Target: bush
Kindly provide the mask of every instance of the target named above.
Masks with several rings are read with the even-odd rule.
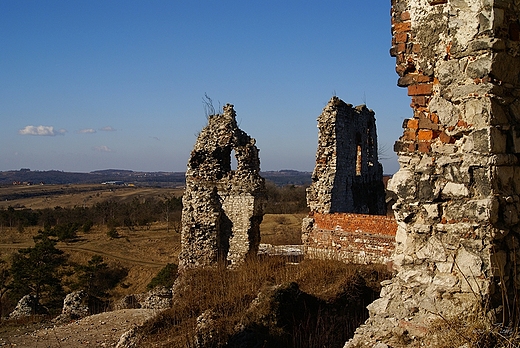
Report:
[[[111,228],[107,231],[107,236],[112,239],[119,238],[120,236],[115,227]]]
[[[147,284],[147,289],[150,290],[156,287],[161,286],[169,288],[173,286],[174,282],[177,277],[178,266],[172,263],[168,263],[165,267],[161,269],[155,277],[151,280],[149,284]]]
[[[93,226],[93,221],[91,220],[89,220],[83,224],[81,228],[82,232],[87,233],[90,231]]]

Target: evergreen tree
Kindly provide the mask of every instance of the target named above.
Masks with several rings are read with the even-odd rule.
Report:
[[[8,292],[11,287],[10,280],[11,282],[11,278],[9,270],[7,263],[3,260],[0,260],[0,318],[4,316],[4,310],[5,304],[3,298],[4,300],[4,295]]]
[[[112,289],[127,276],[128,270],[124,268],[111,266],[104,262],[103,258],[99,255],[95,255],[88,261],[87,265],[77,265],[74,267],[77,275],[77,282],[72,287],[76,289],[80,289],[85,290],[90,297],[94,297],[100,299],[106,299],[108,296],[108,291]]]
[[[38,235],[34,237],[35,245],[29,248],[21,249],[13,257],[12,264],[10,270],[12,277],[12,288],[13,294],[19,298],[29,294],[33,295],[36,299],[36,304],[40,303],[52,308],[60,308],[64,293],[61,282],[61,271],[66,261],[66,257],[63,252],[55,247],[57,241],[50,238],[48,234],[39,231]]]

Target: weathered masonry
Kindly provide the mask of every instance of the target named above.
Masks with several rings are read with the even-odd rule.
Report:
[[[488,315],[505,324],[518,320],[520,277],[520,226],[519,222],[520,200],[520,3],[516,1],[490,0],[485,1],[453,0],[392,0],[393,46],[391,52],[396,58],[396,70],[399,76],[398,85],[407,88],[414,116],[403,123],[404,133],[394,146],[399,156],[400,169],[388,185],[398,196],[395,211],[397,222],[396,249],[392,258],[397,275],[383,287],[380,298],[369,306],[370,317],[345,347],[400,347],[403,341],[418,345],[431,328],[431,323],[442,318],[463,320],[475,312],[475,307],[487,305]],[[429,336],[427,346],[435,346],[435,336]]]
[[[209,116],[207,126],[200,132],[188,163],[186,174],[186,187],[183,199],[181,250],[179,258],[180,268],[187,268],[216,265],[221,260],[233,265],[243,262],[246,258],[257,254],[260,237],[260,224],[262,220],[266,193],[264,180],[259,174],[260,168],[259,151],[255,145],[255,140],[238,128],[233,105],[227,104],[223,107],[223,113]],[[236,169],[232,170],[231,157],[234,153],[237,162]]]
[[[362,263],[384,263],[388,261],[394,246],[396,226],[394,218],[385,217],[385,192],[382,167],[378,160],[377,137],[374,112],[363,106],[354,107],[333,96],[318,118],[318,147],[316,157],[316,164],[312,177],[313,181],[307,192],[307,201],[311,211],[308,217],[303,219],[302,230],[302,238],[307,258],[333,258],[349,262]]]
[[[304,218],[302,240],[305,247],[305,253],[307,258],[333,259],[351,263],[362,264],[378,263],[383,264],[388,262],[395,247],[395,236],[397,225],[394,218],[380,215],[374,215],[339,213],[326,214],[318,213],[312,213],[309,217]]]
[[[307,200],[310,211],[324,213],[344,212],[377,215],[384,215],[386,211],[382,167],[378,160],[378,148],[374,112],[368,109],[364,105],[355,107],[336,97],[332,97],[318,118],[318,147],[316,155],[316,164],[312,177],[312,183],[307,192]]]

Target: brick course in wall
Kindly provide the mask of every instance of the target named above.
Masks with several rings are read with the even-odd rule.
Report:
[[[520,264],[518,253],[520,234],[520,78],[520,2],[514,1],[488,0],[484,1],[464,0],[392,0],[392,47],[389,53],[396,58],[397,85],[406,88],[411,100],[411,115],[403,123],[403,134],[395,144],[400,168],[388,184],[388,189],[397,195],[397,202],[393,207],[397,223],[396,246],[391,260],[396,273],[393,279],[384,282],[380,298],[368,306],[370,317],[347,344],[345,348],[437,347],[435,323],[453,320],[469,327],[480,313],[475,312],[475,308],[486,308],[486,317],[506,326],[518,324]],[[476,344],[462,340],[453,347]]]
[[[394,247],[394,238],[397,226],[394,219],[386,217],[385,191],[382,165],[378,162],[377,145],[377,136],[374,112],[363,105],[355,107],[346,103],[337,97],[332,97],[318,118],[318,148],[316,154],[316,164],[312,177],[313,182],[307,191],[307,202],[311,212],[302,222],[302,238],[307,258],[330,258],[348,262],[365,264],[372,263],[386,263]],[[408,30],[405,25],[401,30]]]
[[[397,228],[397,224],[394,218],[383,216],[359,214],[339,213],[330,214],[312,213],[306,221],[313,225],[307,227],[303,238],[305,242],[305,252],[309,258],[328,258],[360,264],[381,263],[387,263],[395,247],[395,235]]]

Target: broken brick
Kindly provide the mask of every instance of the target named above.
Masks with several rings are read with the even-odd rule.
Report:
[[[408,95],[410,96],[425,95],[431,95],[433,90],[433,84],[429,83],[427,84],[420,84],[412,85],[408,86]]]

